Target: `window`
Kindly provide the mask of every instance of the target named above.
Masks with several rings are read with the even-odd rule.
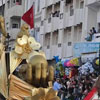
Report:
[[[74,12],[73,6],[70,6],[70,16],[73,16]]]
[[[40,27],[39,26],[36,30],[38,33],[40,31]]]
[[[98,33],[100,33],[100,23],[98,23]]]
[[[80,8],[81,10],[84,6],[84,1],[81,1],[80,4]]]
[[[64,34],[63,39],[63,43],[68,43],[71,39],[71,27],[66,27],[68,28],[64,29]]]
[[[51,48],[49,47],[51,46],[47,45],[47,49]]]
[[[63,19],[63,13],[60,14],[60,19]]]
[[[41,21],[41,26],[43,26],[43,21]]]
[[[71,0],[66,0],[66,4],[72,3],[71,2]]]
[[[68,42],[68,46],[71,46],[72,42]]]
[[[14,3],[17,1],[13,0],[13,4]]]
[[[46,33],[45,36],[45,45],[47,48],[48,50],[50,47],[50,33]]]
[[[12,24],[12,28],[18,28],[18,24],[14,24],[16,23]]]
[[[65,1],[66,5],[66,6],[74,1],[72,0],[67,0]]]
[[[21,2],[23,1],[19,0],[16,0],[16,5],[21,5]]]
[[[48,18],[48,23],[51,23],[51,17]]]
[[[60,44],[59,42],[58,47],[61,47],[61,43]]]
[[[10,28],[20,28],[21,22],[21,17],[17,16],[15,17],[14,15],[12,18],[11,16],[10,23]]]
[[[7,5],[9,9],[10,7],[10,1],[7,1]]]
[[[53,39],[52,43],[53,45],[57,45],[58,43],[58,30],[54,32],[53,33],[53,38],[52,36]]]

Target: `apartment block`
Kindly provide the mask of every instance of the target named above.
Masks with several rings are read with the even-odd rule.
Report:
[[[53,58],[53,56],[59,56],[59,57],[64,59],[73,57],[73,47],[75,43],[83,42],[87,42],[85,39],[85,38],[89,32],[92,27],[95,27],[97,32],[100,32],[100,16],[99,18],[100,12],[100,0],[9,0],[6,3],[6,24],[8,32],[10,33],[13,38],[15,38],[15,35],[19,29],[20,26],[22,22],[21,19],[22,14],[27,10],[33,5],[34,7],[34,15],[35,26],[33,31],[35,39],[40,42],[48,60],[52,60]],[[13,22],[19,23],[16,26],[14,23]],[[15,3],[18,1],[19,1],[19,3]]]
[[[25,0],[6,0],[5,3],[5,21],[6,31],[7,31],[9,35],[8,40],[9,38],[9,45],[8,43],[9,47],[9,50],[12,50],[10,49],[14,47],[14,42],[16,38],[16,36],[20,30],[21,25],[23,22],[21,19],[21,18],[25,11]]]
[[[97,31],[99,30],[100,26],[100,20],[99,16],[100,10],[100,4],[99,2],[100,0],[40,0],[41,10],[41,18],[40,35],[40,42],[42,45],[43,49],[45,52],[48,60],[54,59],[53,58],[53,56],[58,56],[61,58],[69,58],[73,57],[73,46],[75,43],[82,42],[88,42],[84,40],[86,39],[85,38],[89,32],[92,27],[95,27]]]

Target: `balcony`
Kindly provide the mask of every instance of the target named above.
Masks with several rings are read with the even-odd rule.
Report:
[[[47,33],[51,32],[52,28],[51,18],[47,18],[49,19],[45,20],[45,26],[44,24],[45,30],[46,34]]]
[[[64,27],[69,27],[74,25],[74,16],[70,16],[69,13],[65,13],[64,16]]]
[[[88,0],[87,3],[88,6],[98,8],[96,7],[100,6],[100,0]]]
[[[23,14],[23,6],[21,5],[16,5],[12,7],[7,10],[6,11],[6,15],[7,17],[18,16],[22,16]]]
[[[76,11],[75,9],[74,21],[75,26],[77,24],[81,24],[79,23],[83,22],[84,18],[84,9],[77,9]]]
[[[59,24],[60,22],[59,17],[53,17],[52,20],[53,20],[52,23],[53,27],[53,31],[57,30],[58,28],[59,30]]]
[[[64,13],[64,27],[65,29],[68,25],[69,19],[68,21],[69,14],[68,13]]]
[[[41,35],[45,33],[45,29],[44,26],[41,26],[40,29],[40,35]]]
[[[48,60],[51,59],[51,53],[49,48],[48,50],[46,46],[43,48],[46,55],[46,59]]]

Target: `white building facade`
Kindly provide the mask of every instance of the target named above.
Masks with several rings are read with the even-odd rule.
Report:
[[[7,23],[7,20],[12,21],[10,20],[15,18],[13,17],[17,15],[16,14],[22,16],[24,12],[28,10],[33,4],[34,6],[34,10],[35,18],[34,16],[35,25],[34,32],[33,32],[36,39],[36,40],[40,42],[42,46],[42,48],[46,54],[48,60],[52,60],[53,58],[53,56],[58,56],[61,58],[72,58],[73,56],[73,46],[75,43],[82,42],[86,42],[85,39],[85,38],[89,32],[92,27],[95,27],[97,31],[100,30],[100,16],[99,18],[100,12],[100,0],[21,0],[24,7],[20,8],[22,6],[17,5],[10,10],[6,8],[7,10],[6,12],[11,12],[11,10],[12,10],[12,13],[8,16],[8,13],[6,15],[6,21]],[[15,34],[15,32],[17,33],[14,28],[8,31],[10,32],[9,33]],[[11,24],[10,26],[8,25],[8,27],[11,27]],[[11,32],[9,31],[13,31],[14,30],[14,32]],[[13,13],[14,13],[13,15],[11,14]],[[14,10],[15,8],[15,11],[13,11]],[[13,0],[15,1],[17,0]],[[16,10],[17,8],[17,12]],[[9,19],[10,18],[12,19]]]
[[[5,20],[5,24],[7,33],[9,33],[10,37],[9,36],[9,41],[6,43],[10,43],[8,44],[9,46],[9,50],[11,50],[11,48],[14,48],[14,43],[17,35],[20,30],[20,28],[23,22],[21,19],[21,18],[25,11],[25,0],[5,0],[5,15],[4,13]]]
[[[73,46],[75,43],[82,42],[86,42],[85,39],[85,38],[89,32],[92,27],[95,27],[97,31],[99,30],[100,26],[100,16],[99,18],[100,12],[100,4],[99,2],[100,0],[40,0],[41,8],[41,19],[40,36],[40,42],[42,45],[44,51],[45,51],[48,60],[53,59],[53,56],[58,56],[61,58],[69,58],[73,57]]]

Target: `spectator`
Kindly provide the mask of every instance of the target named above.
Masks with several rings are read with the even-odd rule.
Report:
[[[92,29],[91,29],[88,35],[85,39],[87,41],[92,41],[93,33]]]
[[[95,27],[92,27],[93,34],[97,33]]]
[[[60,79],[59,81],[58,77],[54,83],[53,88],[55,91],[59,91],[61,88],[62,87],[60,83]]]

